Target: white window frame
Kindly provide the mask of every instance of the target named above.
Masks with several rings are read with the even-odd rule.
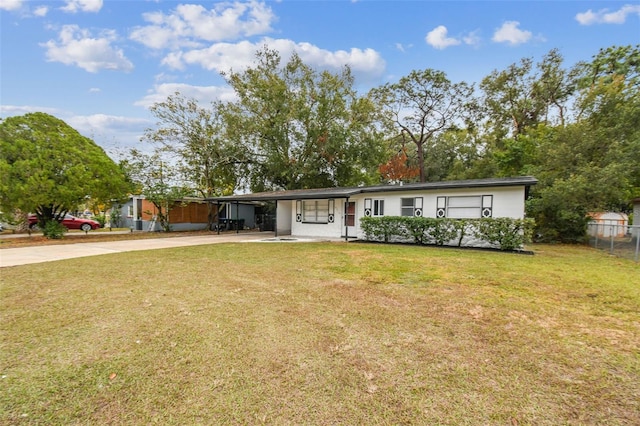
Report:
[[[384,203],[385,203],[384,199],[373,199],[373,202],[372,217],[380,217],[384,216]]]
[[[385,200],[380,198],[381,199],[376,199],[366,198],[364,204],[365,216],[376,217],[380,217],[384,216],[384,208]]]
[[[493,199],[493,195],[466,195],[462,196],[458,196],[438,197],[438,201],[437,206],[438,210],[444,209],[446,213],[445,217],[456,219],[471,219],[492,217]]]
[[[330,212],[329,207],[329,200],[302,200],[302,223],[312,223],[325,224],[329,223],[329,216]]]
[[[401,198],[401,216],[410,217],[423,216],[423,197],[414,197],[410,198]],[[411,201],[411,205],[405,202],[409,200]]]

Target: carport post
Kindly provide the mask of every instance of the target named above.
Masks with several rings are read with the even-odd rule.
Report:
[[[236,201],[236,230],[238,234],[239,232],[239,226],[240,222],[239,213],[239,201]]]
[[[278,200],[275,200],[275,216],[274,231],[275,237],[278,237],[278,219],[277,221],[278,215]]]
[[[346,199],[344,205],[344,211],[345,229],[345,242],[348,242],[348,213],[349,197],[346,197]]]
[[[217,204],[217,210],[216,214],[217,218],[217,234],[220,235],[220,216],[219,218],[220,212],[220,202],[218,199]]]

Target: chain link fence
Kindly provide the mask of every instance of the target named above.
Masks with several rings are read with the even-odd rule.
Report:
[[[636,262],[640,262],[640,225],[626,225],[595,223],[590,223],[588,226],[589,244],[593,247],[607,251],[611,254],[620,257],[632,259]]]

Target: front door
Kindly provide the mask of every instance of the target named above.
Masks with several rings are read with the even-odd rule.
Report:
[[[345,231],[347,232],[347,236],[352,238],[356,238],[356,202],[354,201],[344,202],[344,214],[342,224],[342,236],[345,237]]]

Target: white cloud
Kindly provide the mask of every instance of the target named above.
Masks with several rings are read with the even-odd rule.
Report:
[[[4,10],[11,11],[17,10],[21,8],[23,3],[23,0],[0,0],[0,10]]]
[[[43,112],[52,115],[56,115],[59,111],[59,109],[47,107],[35,106],[21,105],[23,106],[11,105],[0,105],[0,117],[7,117],[24,115],[29,113],[38,112]]]
[[[142,16],[150,25],[135,28],[130,35],[131,39],[141,43],[148,47],[155,49],[190,47],[201,47],[203,42],[216,42],[226,40],[235,40],[242,37],[249,37],[266,33],[272,31],[271,24],[275,21],[275,16],[270,8],[264,3],[255,1],[249,2],[231,2],[216,3],[210,11],[200,5],[180,4],[169,15],[162,12],[147,13]]]
[[[149,92],[146,96],[135,103],[136,106],[141,106],[147,108],[156,103],[165,101],[168,97],[174,95],[177,91],[184,97],[196,99],[203,106],[218,100],[223,101],[234,101],[236,98],[235,92],[229,86],[196,86],[178,83],[163,83],[155,86],[153,90]]]
[[[636,15],[640,16],[640,5],[634,5],[628,4],[623,6],[618,11],[611,12],[607,9],[602,9],[594,13],[590,8],[587,12],[579,13],[574,17],[581,25],[604,24],[624,24],[628,15]]]
[[[103,0],[66,0],[66,5],[60,9],[69,13],[75,13],[79,11],[86,12],[96,12],[100,11],[103,5]]]
[[[140,146],[140,140],[144,133],[145,129],[152,127],[154,123],[151,119],[117,116],[103,114],[85,115],[71,115],[63,119],[64,121],[83,135],[91,139],[113,156],[117,154],[112,151],[125,151],[129,148]]]
[[[140,145],[140,138],[144,135],[144,130],[153,126],[155,122],[149,118],[115,116],[103,114],[85,115],[77,115],[69,111],[49,107],[26,105],[21,106],[11,105],[0,105],[0,117],[6,117],[18,116],[36,112],[43,112],[58,118],[62,120],[81,134],[93,140],[109,153],[109,150],[120,150]]]
[[[69,65],[75,65],[89,72],[95,73],[102,69],[118,70],[127,72],[133,70],[133,65],[125,56],[122,50],[115,48],[110,44],[116,40],[116,35],[114,31],[105,31],[98,37],[92,37],[88,30],[84,30],[75,25],[66,25],[60,32],[58,42],[51,40],[41,45],[47,48],[46,57],[49,62],[59,62]]]
[[[265,45],[269,48],[278,51],[283,61],[287,62],[294,52],[298,54],[305,63],[314,67],[336,71],[348,64],[354,74],[365,79],[379,77],[384,71],[386,65],[380,54],[372,49],[363,49],[353,48],[348,51],[343,50],[329,51],[308,43],[298,43],[285,39],[277,39],[265,38],[255,43],[244,41],[233,43],[218,43],[203,49],[196,49],[184,52],[172,52],[163,59],[162,63],[173,69],[184,69],[186,65],[199,65],[208,70],[222,71],[239,70],[249,67],[254,63],[256,51],[261,50]]]
[[[90,88],[89,91],[91,93],[100,93],[101,91],[101,89],[99,88]]]
[[[115,131],[134,131],[139,130],[151,124],[150,120],[142,118],[136,118],[117,116],[102,114],[95,114],[86,116],[78,115],[67,118],[65,121],[74,128],[83,134],[98,133],[103,133]]]
[[[19,11],[22,15],[22,17],[42,17],[46,16],[49,10],[49,7],[44,5],[35,7],[32,12],[29,11],[28,4],[25,0],[0,0],[0,10],[15,12]]]
[[[448,32],[447,27],[440,25],[428,33],[425,38],[426,43],[437,49],[442,50],[448,47],[461,44],[460,40],[447,36]]]
[[[467,34],[467,35],[463,37],[463,42],[468,45],[475,46],[479,46],[481,42],[481,38],[479,34],[479,31],[476,30]]]
[[[42,17],[46,16],[49,10],[50,9],[46,6],[40,6],[36,8],[35,8],[33,14],[38,17]]]
[[[492,41],[500,43],[505,42],[509,44],[514,46],[520,44],[528,42],[532,37],[532,33],[528,31],[522,30],[518,28],[520,24],[518,21],[506,21],[501,27],[497,29],[493,36]]]

